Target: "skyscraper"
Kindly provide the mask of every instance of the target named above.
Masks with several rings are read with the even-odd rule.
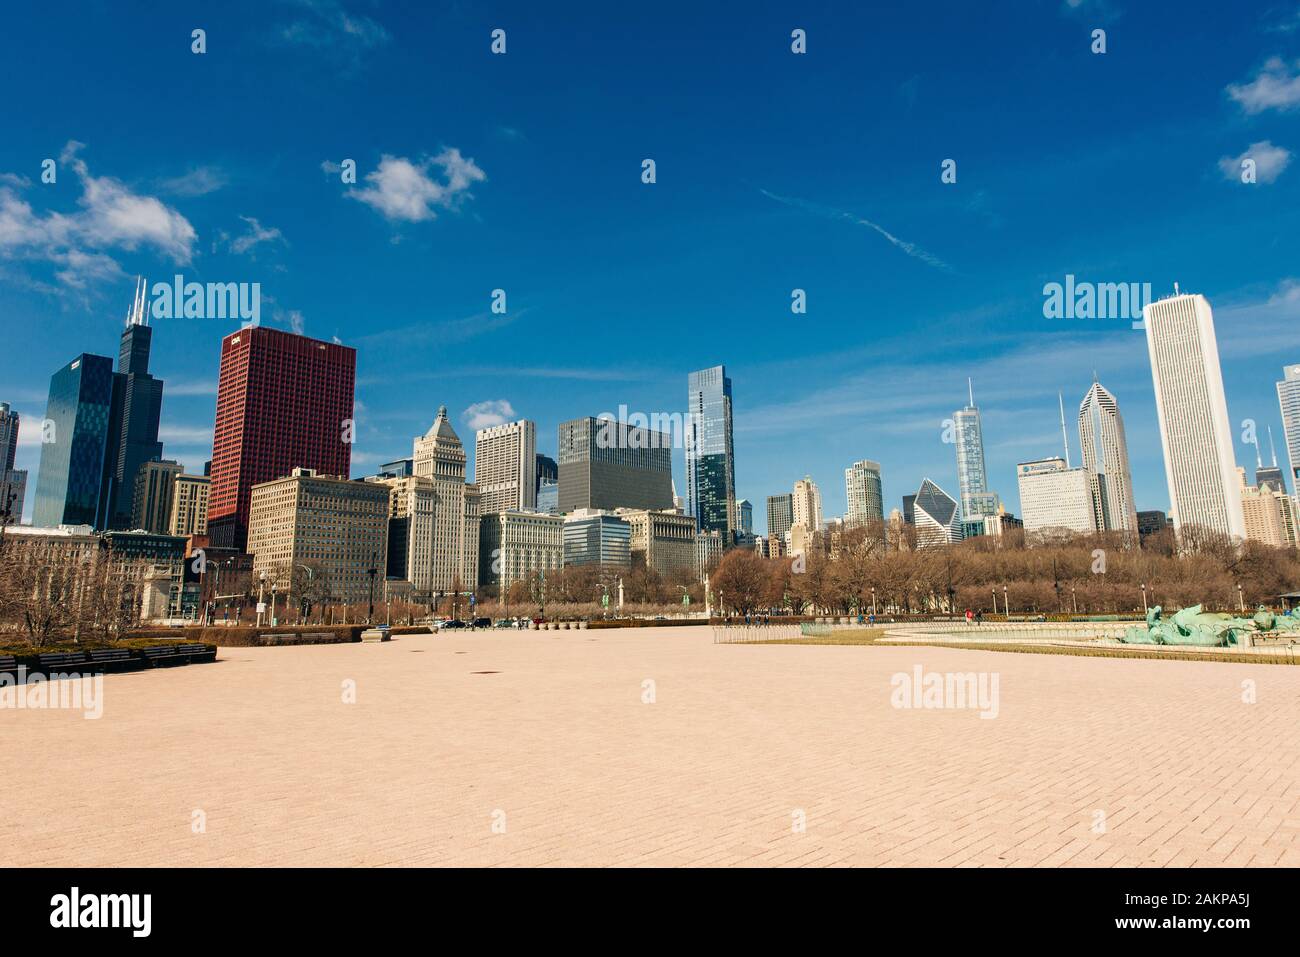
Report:
[[[753,510],[752,503],[746,499],[740,499],[735,502],[736,524],[736,531],[738,535],[753,535]]]
[[[822,501],[819,488],[809,475],[798,481],[794,485],[792,493],[792,524],[802,524],[808,531],[813,532],[821,530],[823,523]]]
[[[652,508],[673,508],[670,435],[607,418],[587,417],[561,423],[558,428],[559,512],[567,513],[580,509]]]
[[[112,480],[113,468],[109,463],[114,447],[111,437],[114,414],[115,380],[111,358],[83,353],[52,376],[46,411],[33,517],[33,524],[47,527],[82,524],[105,530],[108,526],[109,494],[100,494]]]
[[[782,541],[793,523],[793,496],[789,493],[786,493],[767,497],[767,535],[770,540]]]
[[[1289,460],[1291,479],[1291,488],[1300,494],[1300,364],[1284,366],[1284,379],[1276,383],[1284,429],[1284,440]]]
[[[973,387],[968,379],[969,405],[953,414],[954,440],[956,448],[961,514],[968,519],[997,514],[998,498],[988,487],[982,436],[982,425],[980,413],[973,400]]]
[[[1026,534],[1055,530],[1091,534],[1098,530],[1096,504],[1095,474],[1086,467],[1071,468],[1061,456],[1017,464],[1017,476],[1023,524]]]
[[[732,384],[722,364],[690,373],[688,379],[688,415],[686,431],[687,512],[695,517],[700,532],[720,531],[728,544],[733,540],[738,524],[734,509],[735,488],[732,409]]]
[[[855,463],[845,470],[845,478],[847,502],[847,524],[861,526],[884,521],[882,480],[880,464],[866,459]]]
[[[479,577],[480,510],[481,494],[477,485],[465,482],[466,455],[462,444],[448,418],[446,407],[440,405],[435,421],[425,435],[413,441],[414,476],[432,480],[434,493],[432,537],[428,551],[433,563],[432,571],[427,577],[430,588],[437,592],[474,589]],[[424,573],[412,569],[409,581]]]
[[[295,467],[346,478],[350,471],[356,352],[352,348],[257,325],[229,334],[222,342],[213,449],[208,525],[213,546],[242,549],[246,543],[252,485],[288,476]]]
[[[1204,295],[1177,294],[1145,306],[1143,311],[1169,491],[1177,536],[1182,539],[1186,528],[1194,526],[1241,540],[1245,534],[1241,497],[1211,308]]]
[[[913,502],[913,513],[916,530],[916,542],[918,548],[952,544],[961,540],[962,530],[959,503],[928,478],[922,482]]]
[[[156,534],[170,534],[169,529],[174,497],[176,481],[184,470],[178,462],[153,460],[141,464],[136,473],[132,497],[133,511],[128,526],[131,530],[143,530]]]
[[[161,459],[163,447],[158,438],[164,382],[150,374],[148,370],[152,329],[147,323],[146,283],[140,278],[120,341],[116,387],[120,392],[120,419],[116,424],[116,435],[110,436],[112,460],[110,464],[112,473],[109,489],[110,526],[115,529],[133,528],[135,480],[141,465],[146,462]]]
[[[1079,406],[1078,424],[1083,466],[1090,474],[1096,530],[1121,532],[1136,542],[1138,534],[1137,520],[1130,465],[1122,416],[1114,396],[1095,380]]]
[[[27,475],[26,471],[14,469],[20,422],[19,414],[11,409],[8,403],[0,403],[0,524],[19,524],[23,514]]]
[[[481,507],[484,514],[535,508],[538,481],[537,477],[536,430],[535,423],[525,420],[484,428],[476,432],[475,455],[475,482],[482,495]]]

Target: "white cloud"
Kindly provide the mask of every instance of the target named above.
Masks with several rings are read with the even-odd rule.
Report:
[[[213,438],[213,430],[209,427],[176,425],[165,423],[159,427],[159,439],[166,443],[170,443],[180,446],[210,446]]]
[[[226,174],[216,167],[205,166],[192,169],[181,176],[163,180],[158,185],[163,192],[185,197],[195,197],[209,194],[224,187],[228,181]]]
[[[1300,72],[1292,73],[1281,57],[1271,57],[1252,80],[1244,84],[1228,84],[1227,91],[1230,97],[1241,105],[1247,114],[1253,114],[1272,109],[1287,111],[1300,106]]]
[[[488,400],[470,405],[462,414],[462,420],[470,428],[476,430],[498,425],[515,420],[515,412],[508,400],[500,399],[498,400]]]
[[[462,199],[470,196],[469,189],[474,183],[486,180],[486,175],[473,159],[463,157],[457,148],[447,148],[435,157],[427,157],[416,163],[404,157],[383,155],[378,168],[364,177],[369,186],[345,194],[369,205],[391,220],[418,222],[436,218],[435,207],[452,208]],[[430,173],[436,166],[441,172],[440,180]]]
[[[71,140],[60,155],[62,165],[71,169],[81,182],[80,210],[69,215],[55,211],[39,214],[11,188],[13,180],[7,176],[0,184],[0,252],[15,258],[43,260],[61,267],[55,275],[66,287],[83,288],[89,283],[120,278],[124,272],[107,251],[115,249],[134,250],[145,244],[155,247],[179,265],[189,264],[198,235],[185,217],[153,196],[139,195],[112,177],[94,177],[78,154],[83,145]]]
[[[306,13],[306,17],[296,21],[280,31],[280,38],[291,44],[324,49],[334,48],[351,52],[368,49],[387,43],[392,37],[381,24],[366,16],[350,13],[338,0],[295,0],[296,4]]]
[[[1218,165],[1227,180],[1241,182],[1243,160],[1252,159],[1255,163],[1255,174],[1258,183],[1265,184],[1274,182],[1288,166],[1292,155],[1290,151],[1267,140],[1251,144],[1241,155],[1235,157],[1225,156],[1219,160]]]
[[[250,226],[248,232],[234,239],[230,244],[233,251],[242,254],[263,242],[279,241],[284,242],[283,236],[279,228],[269,227],[263,227],[255,217],[242,216],[238,217]]]

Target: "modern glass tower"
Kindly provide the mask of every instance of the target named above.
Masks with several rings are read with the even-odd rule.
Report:
[[[113,474],[109,461],[115,451],[115,431],[120,405],[115,406],[115,395],[120,399],[110,357],[82,354],[52,376],[42,435],[43,440],[33,516],[34,525],[51,527],[63,524],[84,524],[107,529],[109,495],[101,494]]]
[[[962,518],[970,520],[997,513],[998,501],[996,494],[989,491],[986,472],[980,413],[973,400],[973,389],[968,379],[969,405],[953,414],[960,500]]]
[[[732,413],[732,385],[724,366],[720,365],[690,373],[688,381],[688,420],[686,430],[687,511],[696,518],[698,531],[705,533],[717,530],[730,543],[738,526],[735,510],[735,488]]]
[[[1079,432],[1083,467],[1089,472],[1096,530],[1121,532],[1136,541],[1138,536],[1137,516],[1123,420],[1115,397],[1095,380],[1079,407]]]

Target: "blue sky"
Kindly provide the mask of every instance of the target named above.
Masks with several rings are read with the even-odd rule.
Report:
[[[1017,513],[1014,463],[1060,451],[1056,390],[1076,410],[1094,371],[1119,400],[1127,425],[1139,509],[1168,507],[1145,340],[1126,320],[1044,319],[1042,286],[1066,276],[1205,293],[1214,307],[1231,417],[1281,429],[1274,383],[1300,350],[1300,2],[1241,4],[1061,0],[908,4],[684,4],[386,3],[363,0],[273,0],[223,3],[41,3],[11,9],[0,45],[6,85],[0,137],[0,392],[26,419],[19,465],[30,470],[29,518],[49,375],[80,351],[113,355],[135,277],[262,283],[264,322],[358,348],[356,476],[403,455],[446,403],[464,440],[495,414],[537,420],[540,451],[554,454],[558,421],[619,408],[661,413],[683,409],[689,370],[724,362],[734,382],[737,485],[763,527],[765,498],[810,473],[821,486],[828,516],[844,512],[844,466],[863,457],[882,462],[888,509],[928,476],[955,494],[955,455],[941,424],[964,400],[967,375],[983,411],[990,482]],[[156,320],[152,371],[166,380],[162,431],[167,453],[197,470],[209,458],[219,343],[235,324],[218,319]],[[1259,183],[1240,183],[1236,157],[1258,157]],[[347,187],[331,164],[354,158],[359,182]],[[791,314],[792,289],[807,290],[808,313]],[[807,30],[807,54],[790,52],[792,29]],[[41,183],[42,159],[57,160],[57,183]],[[489,52],[494,28],[506,30],[506,55]],[[192,29],[206,29],[207,53],[191,53]],[[656,160],[657,183],[641,183],[642,159]],[[941,183],[940,164],[956,159],[957,183]],[[505,315],[488,310],[496,288],[507,292]],[[1089,51],[1096,28],[1106,30],[1106,54]]]

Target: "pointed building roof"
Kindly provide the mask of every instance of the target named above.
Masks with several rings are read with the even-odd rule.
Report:
[[[426,439],[434,438],[440,440],[454,442],[460,445],[460,439],[449,421],[446,406],[440,404],[435,421],[425,435]]]

